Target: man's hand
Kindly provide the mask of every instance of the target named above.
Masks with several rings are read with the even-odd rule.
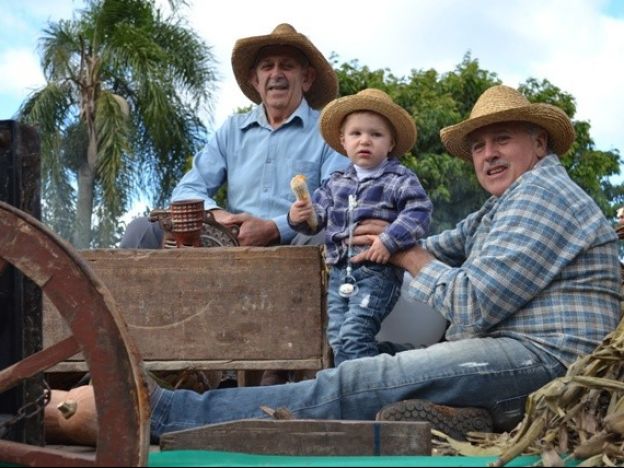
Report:
[[[372,245],[379,239],[379,235],[384,231],[389,224],[387,221],[376,219],[370,219],[359,222],[353,232],[352,245]],[[370,249],[351,258],[352,263],[358,263],[364,261],[378,261],[371,259]],[[380,261],[377,263],[387,263],[387,258],[385,262]]]
[[[393,254],[390,259],[390,263],[402,268],[409,272],[414,277],[419,274],[423,267],[435,259],[427,250],[419,246],[415,246],[410,249]]]
[[[386,228],[390,224],[386,221],[375,219],[370,219],[359,222],[353,232],[353,245],[371,245]]]
[[[239,226],[238,241],[241,246],[267,246],[279,243],[280,236],[277,227],[273,221],[255,217],[247,213],[232,214],[224,210],[212,210],[215,220],[227,227]]]
[[[390,257],[389,262],[408,271],[412,276],[416,276],[426,264],[435,259],[428,251],[418,245],[405,251],[395,253]],[[379,235],[385,230],[389,223],[385,221],[377,219],[371,219],[360,222],[354,231],[353,245],[372,245],[377,240]],[[369,251],[364,251],[350,259],[354,263],[365,261],[375,261],[370,256]]]
[[[264,220],[260,218],[253,217],[250,216],[240,224],[238,238],[239,242],[241,246],[266,246],[276,244],[279,242],[280,236],[276,224],[270,220]]]
[[[240,226],[240,215],[236,215],[222,209],[214,209],[209,211],[214,217],[215,221],[227,227]]]
[[[369,249],[362,253],[366,260],[381,264],[386,264],[391,257],[390,253],[385,246],[378,236],[373,242]]]

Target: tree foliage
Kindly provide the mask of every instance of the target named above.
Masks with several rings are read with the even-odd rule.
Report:
[[[357,60],[337,65],[337,56],[331,57],[340,82],[340,95],[353,94],[368,87],[381,88],[414,117],[417,126],[418,135],[415,148],[403,158],[402,162],[415,171],[432,200],[434,208],[432,227],[434,233],[452,227],[469,213],[478,209],[489,196],[478,184],[471,164],[446,153],[439,136],[440,129],[468,118],[471,110],[478,97],[490,86],[502,83],[496,73],[481,69],[477,60],[468,53],[454,70],[443,75],[433,70],[414,70],[406,77],[396,77],[388,69],[373,70],[359,64]],[[573,121],[577,134],[576,140],[569,152],[560,158],[573,179],[593,198],[609,219],[624,200],[624,184],[614,185],[609,178],[619,173],[620,159],[618,150],[602,151],[596,149],[590,134],[591,127],[588,121],[575,120],[576,104],[573,96],[563,91],[547,80],[528,79],[517,87],[532,102],[542,102],[560,106]]]
[[[20,109],[18,118],[37,127],[42,139],[42,160],[44,221],[79,248],[112,245],[119,236],[119,219],[126,211],[133,196],[142,193],[161,205],[183,174],[186,158],[195,152],[204,139],[205,128],[198,117],[199,111],[211,106],[212,86],[216,78],[211,50],[177,15],[181,1],[170,0],[172,13],[166,17],[155,5],[155,0],[87,0],[85,8],[72,19],[49,24],[40,40],[41,63],[47,85],[31,93]]]

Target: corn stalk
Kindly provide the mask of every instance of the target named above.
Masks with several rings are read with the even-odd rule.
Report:
[[[624,319],[617,328],[605,337],[601,343],[591,354],[580,357],[569,368],[566,375],[552,381],[530,395],[526,404],[524,419],[512,432],[501,434],[490,434],[472,433],[468,438],[471,444],[460,443],[440,434],[436,434],[439,446],[438,453],[446,454],[499,456],[490,466],[501,467],[519,455],[541,455],[540,466],[564,466],[569,459],[582,460],[577,466],[624,466]],[[566,454],[564,459],[558,454]]]

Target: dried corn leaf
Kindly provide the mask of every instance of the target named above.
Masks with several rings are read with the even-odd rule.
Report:
[[[585,459],[593,456],[602,453],[604,446],[610,437],[608,433],[604,432],[600,432],[589,439],[583,442],[575,448],[573,452],[573,456],[578,459]]]
[[[607,431],[621,435],[624,435],[624,412],[618,412],[616,413],[612,413],[607,415],[604,419],[604,426]]]
[[[543,466],[548,467],[562,467],[566,465],[563,460],[551,445],[542,452],[541,458]]]
[[[591,376],[577,376],[572,377],[573,381],[582,385],[593,388],[615,390],[624,391],[624,382],[617,381],[612,379],[607,379],[599,377]]]
[[[432,429],[431,431],[434,436],[446,441],[456,454],[466,456],[498,456],[502,453],[502,448],[497,446],[485,447],[474,445],[468,442],[459,441],[439,431]]]
[[[580,467],[589,467],[604,466],[602,459],[604,457],[601,455],[596,455],[583,461],[577,465],[575,466]]]

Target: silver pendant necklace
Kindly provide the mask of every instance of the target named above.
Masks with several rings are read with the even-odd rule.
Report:
[[[352,258],[352,244],[354,227],[353,218],[353,212],[357,205],[355,195],[349,195],[348,199],[347,218],[349,233],[347,256],[347,266],[344,281],[340,286],[338,291],[340,296],[347,298],[357,293],[358,289],[355,278],[352,275],[351,256]]]

